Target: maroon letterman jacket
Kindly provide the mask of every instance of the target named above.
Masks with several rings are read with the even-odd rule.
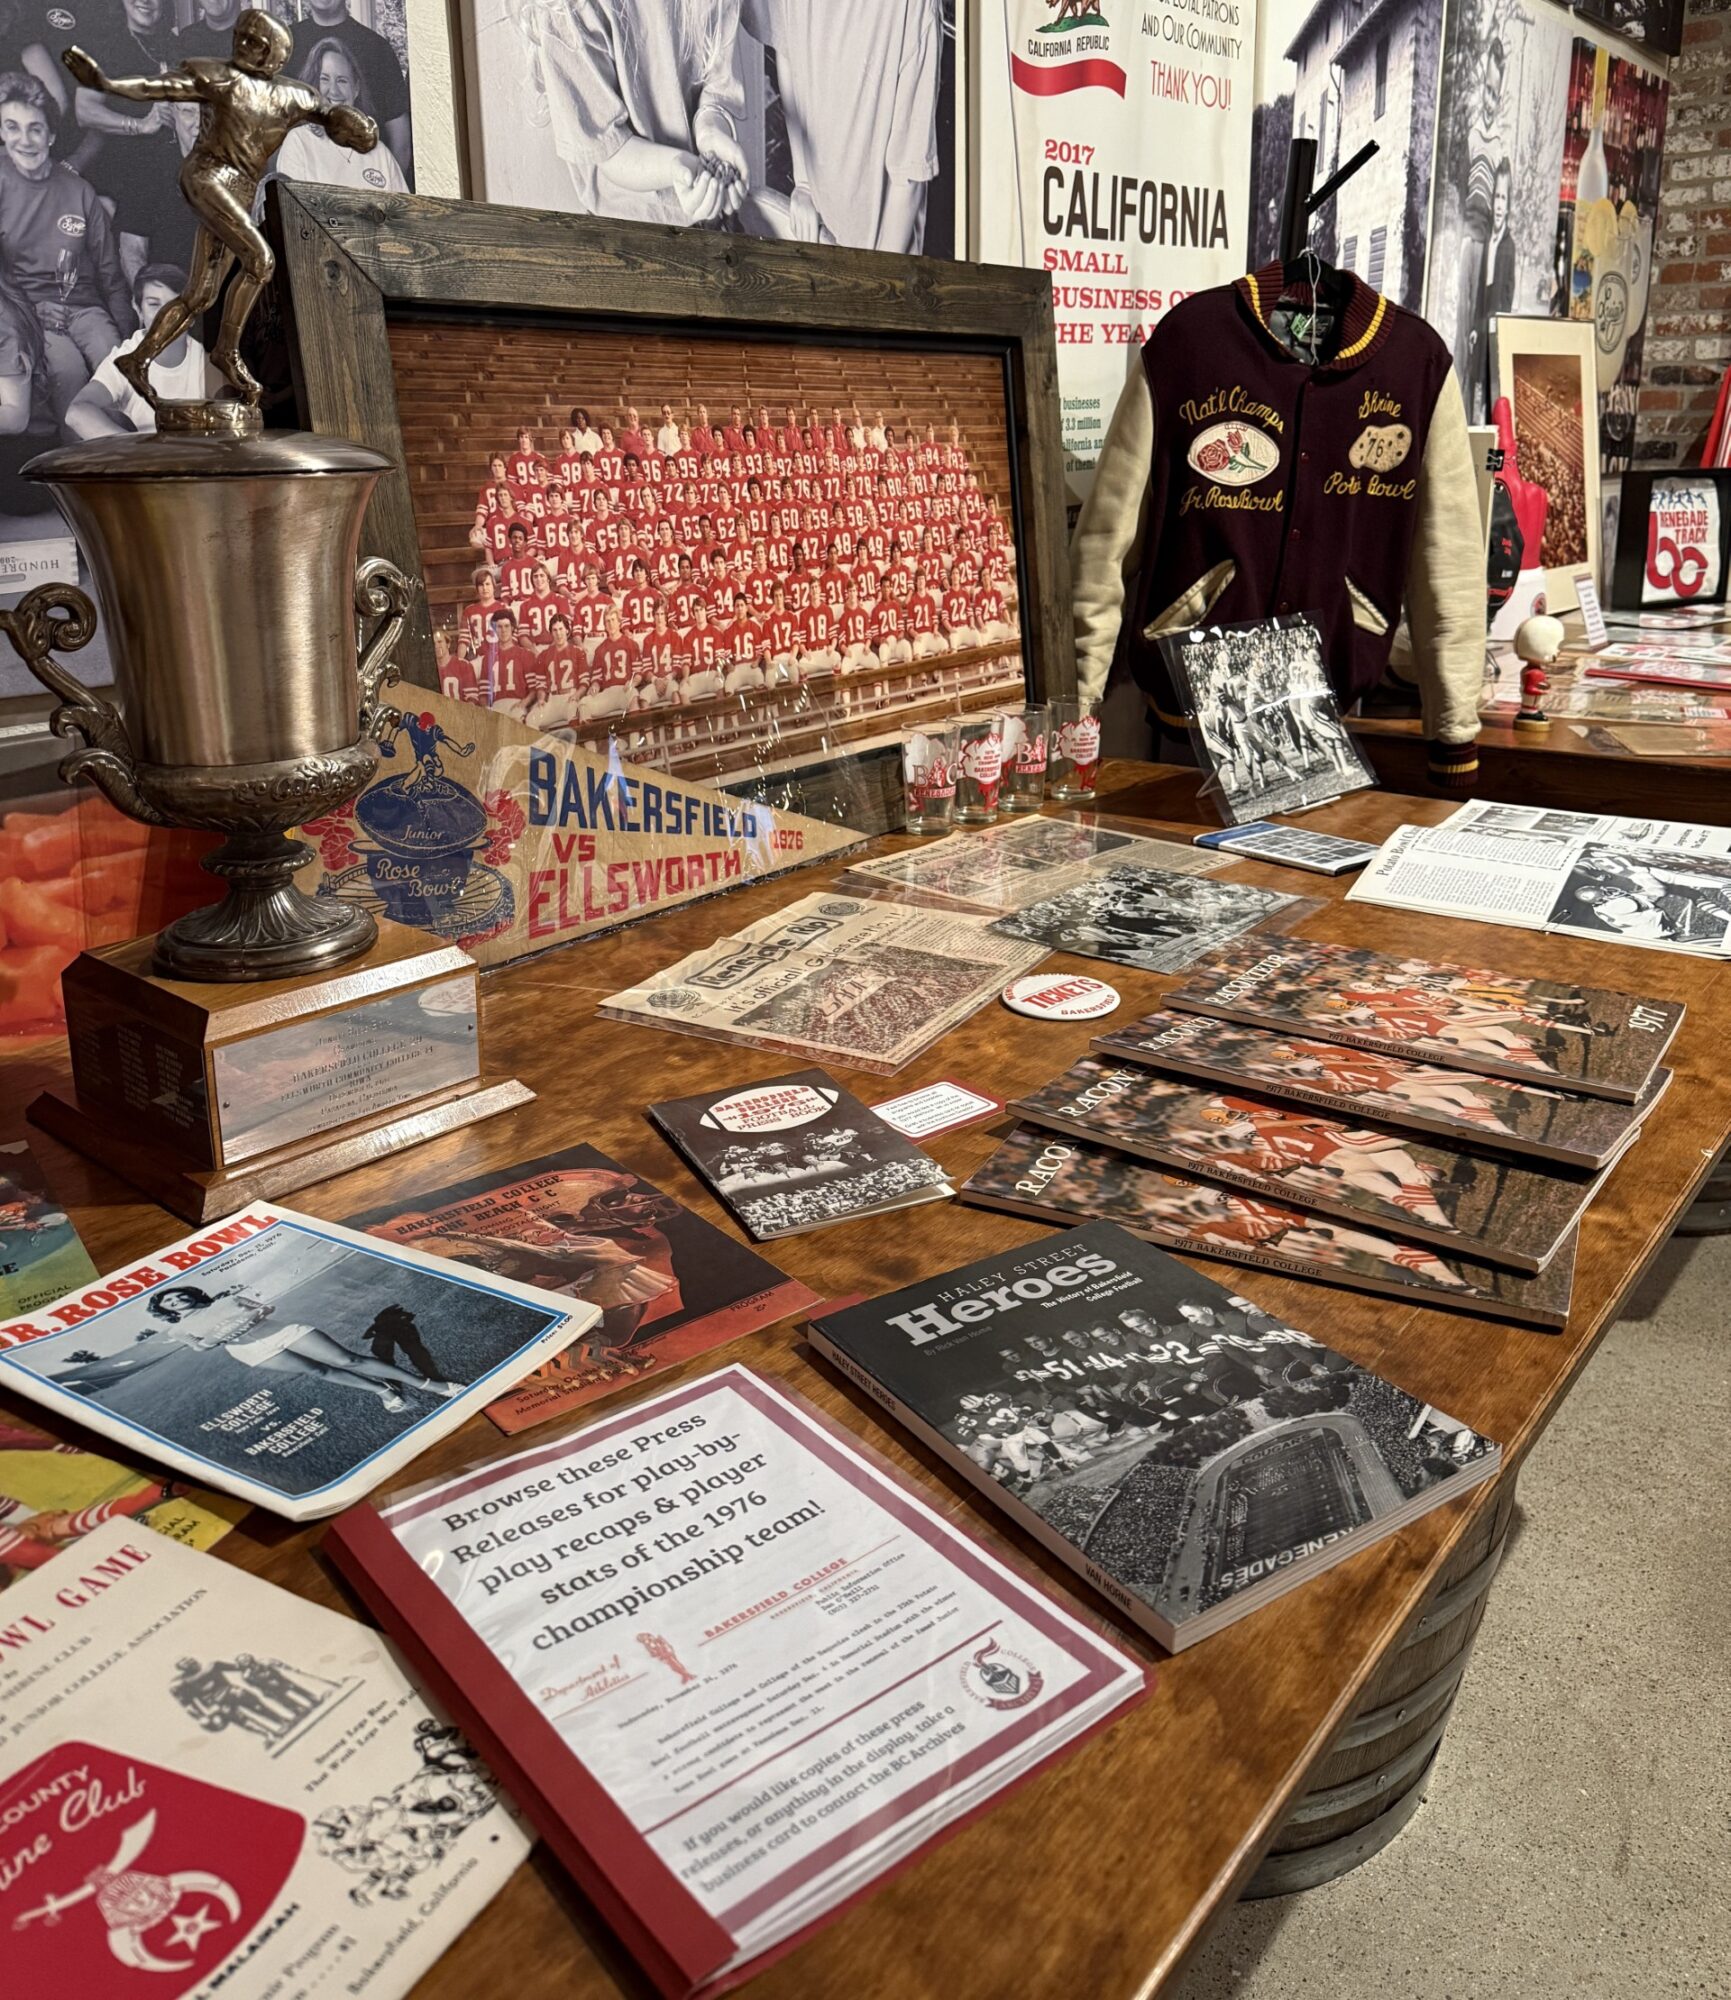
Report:
[[[1356,702],[1382,680],[1403,607],[1408,621],[1435,777],[1459,785],[1474,775],[1486,621],[1483,547],[1464,411],[1446,347],[1430,327],[1349,276],[1332,343],[1316,362],[1293,356],[1269,328],[1284,277],[1279,264],[1179,303],[1159,323],[1122,395],[1072,547],[1080,680],[1085,695],[1102,692],[1127,602],[1133,615],[1129,665],[1163,722],[1183,726],[1156,639],[1187,627],[1306,613],[1319,625],[1332,681],[1344,707]]]

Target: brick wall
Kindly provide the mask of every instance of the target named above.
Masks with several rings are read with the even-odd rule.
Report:
[[[1634,461],[1638,468],[1697,464],[1722,377],[1731,358],[1731,0],[1687,0],[1682,54],[1672,65],[1663,172]]]

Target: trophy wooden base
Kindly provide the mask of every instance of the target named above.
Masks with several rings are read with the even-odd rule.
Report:
[[[153,937],[83,953],[63,977],[75,1096],[45,1091],[30,1108],[30,1121],[116,1172],[183,1218],[206,1222],[255,1200],[281,1195],[532,1100],[533,1092],[519,1082],[483,1080],[477,967],[461,950],[403,926],[381,922],[379,940],[366,954],[325,976],[241,984],[198,984],[152,974]]]

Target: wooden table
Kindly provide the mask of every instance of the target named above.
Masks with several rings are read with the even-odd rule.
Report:
[[[1558,718],[1539,739],[1516,731],[1511,720],[1488,718],[1482,722],[1478,746],[1480,769],[1474,792],[1480,797],[1569,810],[1635,816],[1647,813],[1716,825],[1731,825],[1731,758],[1687,755],[1641,755],[1607,742],[1605,731],[1579,719]],[[1391,790],[1422,794],[1430,791],[1425,733],[1418,719],[1354,716],[1348,726],[1383,785]]]
[[[1636,816],[1646,813],[1716,825],[1731,825],[1731,757],[1660,750],[1662,743],[1689,733],[1686,728],[1648,725],[1596,725],[1584,719],[1555,715],[1549,732],[1539,735],[1517,731],[1509,713],[1480,720],[1478,796],[1579,811]],[[1424,729],[1416,716],[1354,716],[1348,724],[1385,789],[1422,795],[1431,792]],[[1577,611],[1563,617],[1567,638],[1553,678],[1558,687],[1572,683],[1595,655],[1585,650],[1584,622]],[[1672,635],[1680,642],[1724,636],[1731,628],[1731,610],[1701,634],[1682,630]],[[1613,729],[1648,744],[1648,754],[1637,754],[1618,741]],[[1508,641],[1496,644],[1499,657],[1513,645]],[[1724,736],[1723,725],[1714,724],[1714,736]]]
[[[936,1850],[755,1983],[760,1996],[976,2000],[1128,2000],[1165,1991],[1212,1920],[1239,1895],[1283,1820],[1452,1565],[1480,1578],[1517,1469],[1731,1132],[1731,990],[1717,964],[1343,904],[1339,882],[1239,863],[1233,876],[1331,900],[1300,927],[1304,934],[1672,997],[1689,1009],[1671,1056],[1679,1079],[1585,1219],[1572,1320],[1560,1337],[1218,1264],[1200,1267],[1504,1443],[1503,1476],[1171,1661],[1125,1632],[1071,1574],[1005,1527],[1023,1562],[1048,1574],[1052,1589],[1153,1664],[1154,1691],[1138,1708]],[[820,885],[821,869],[695,907],[488,977],[484,987],[491,1060],[541,1093],[529,1107],[294,1198],[328,1216],[587,1140],[718,1221],[723,1215],[642,1116],[646,1100],[760,1078],[785,1065],[758,1051],[596,1019],[596,1002],[655,967]],[[470,2000],[507,1982],[515,2000],[592,2000],[643,1984],[540,1849],[419,1988],[424,2000]],[[942,1203],[773,1245],[776,1262],[826,1294],[888,1289],[1044,1234],[1025,1220]],[[869,1101],[949,1073],[1008,1097],[1056,1074],[1087,1047],[1089,1025],[1030,1022],[991,1005],[894,1079],[845,1075]],[[786,1327],[719,1352],[789,1381],[947,1497],[988,1538],[1002,1519],[837,1384]],[[184,1227],[81,1159],[35,1134],[51,1180],[103,1268],[152,1249]],[[220,1546],[222,1556],[328,1606],[348,1603],[306,1531],[254,1514]],[[1193,775],[1123,765],[1106,773],[1101,808],[1197,825]],[[1303,824],[1376,839],[1404,819],[1439,820],[1448,806],[1369,793],[1306,816]],[[416,1463],[414,1482],[504,1447],[481,1417]],[[1172,981],[1088,962],[1122,990],[1125,1019],[1152,1008]],[[13,1123],[54,1062],[20,1056],[0,1070]],[[937,1139],[932,1150],[960,1177],[993,1149],[989,1127]]]

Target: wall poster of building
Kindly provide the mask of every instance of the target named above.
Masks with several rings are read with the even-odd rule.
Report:
[[[965,207],[961,123],[966,100],[958,29],[966,0],[580,0],[463,0],[472,172],[477,197],[505,204],[932,256],[954,256]]]
[[[42,199],[19,199],[15,224],[0,231],[0,585],[0,605],[10,609],[27,589],[48,581],[92,584],[71,532],[46,491],[20,475],[26,462],[57,444],[154,428],[150,406],[128,388],[112,363],[183,284],[195,225],[178,187],[179,170],[198,130],[199,107],[125,101],[74,85],[60,60],[67,46],[80,45],[116,80],[154,76],[194,56],[229,56],[240,0],[73,0],[35,12],[14,10],[11,38],[0,54],[0,181],[46,187]],[[405,12],[401,0],[267,0],[293,37],[284,72],[375,117],[381,143],[368,155],[347,152],[312,125],[290,134],[273,169],[298,178],[389,190],[414,186]],[[154,364],[152,381],[165,396],[196,400],[220,386],[197,339],[188,335]],[[113,679],[106,640],[102,631],[66,664],[92,685]],[[0,648],[0,697],[39,693],[38,686],[9,647]]]
[[[1375,290],[1416,312],[1422,303],[1428,234],[1443,8],[1436,0],[1259,0],[1256,104],[1253,135],[1249,263],[1258,269],[1279,254],[1279,227],[1290,139],[1312,137],[1318,142],[1315,182],[1318,186],[1372,139],[1380,150],[1318,213],[1311,234],[1312,246],[1324,260],[1354,272]]]
[[[1450,0],[1444,30],[1425,315],[1451,348],[1471,423],[1490,420],[1490,319],[1496,314],[1550,315],[1558,289],[1558,190],[1562,184],[1564,125],[1573,38],[1571,17],[1541,0]]]
[[[1247,269],[1250,136],[1257,0],[981,0],[978,53],[978,257],[1047,270],[1053,279],[1068,482],[1074,494],[1085,493],[1126,374],[1162,313],[1192,292],[1231,281]]]

